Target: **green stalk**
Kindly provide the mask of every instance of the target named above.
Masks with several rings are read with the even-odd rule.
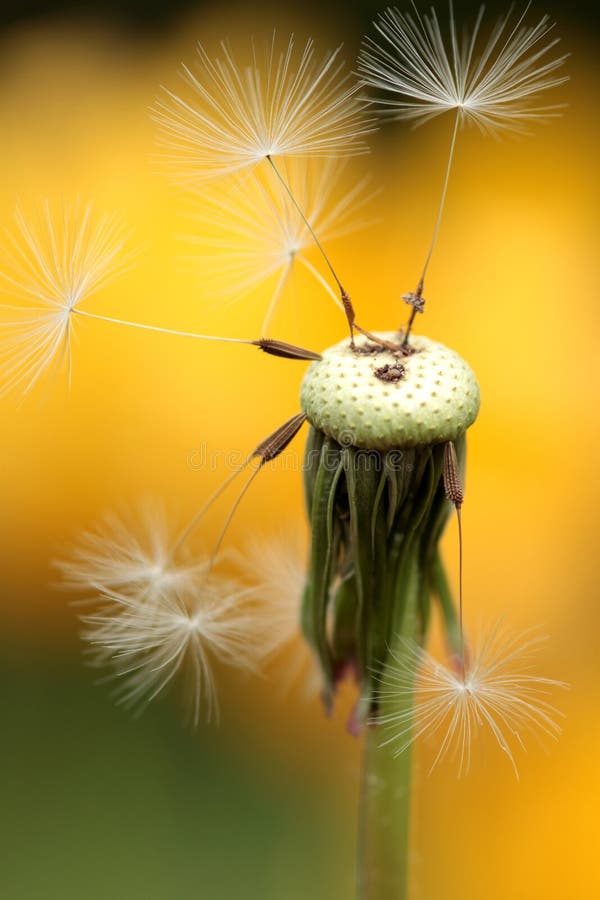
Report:
[[[407,900],[409,892],[410,826],[412,762],[410,748],[399,755],[393,744],[384,745],[380,726],[371,724],[366,728],[359,819],[359,900]],[[411,550],[408,554],[398,586],[398,594],[403,600],[403,612],[391,651],[402,654],[402,639],[415,640],[417,627],[417,607],[420,589],[420,579],[417,551]],[[380,715],[401,714],[413,706],[411,696],[384,693],[379,698],[378,710]]]

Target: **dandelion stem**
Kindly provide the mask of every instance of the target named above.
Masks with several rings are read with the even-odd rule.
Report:
[[[321,285],[331,297],[338,307],[343,310],[344,306],[331,287],[316,268],[307,260],[302,256],[300,255],[296,257],[299,262],[303,264],[306,268]]]
[[[113,324],[123,325],[149,331],[175,336],[179,336],[212,341],[254,345],[255,341],[244,339],[208,335],[192,332],[181,331],[110,317],[92,313],[75,308],[72,308],[71,314],[106,322]]]
[[[454,157],[456,142],[460,121],[461,111],[458,107],[456,113],[442,190],[432,237],[418,285],[414,295],[415,299],[406,329],[403,345],[407,346],[416,315],[420,307],[418,302],[422,297],[425,279],[436,244],[441,224],[452,166]]]
[[[300,216],[328,267],[341,293],[346,294],[345,290],[327,254],[304,212],[295,197],[290,187],[278,168],[271,156],[267,154],[266,158],[291,201]]]
[[[229,526],[239,506],[257,475],[261,470],[264,462],[261,460],[238,495],[229,512],[216,542],[210,558],[209,567],[209,572],[214,565],[217,556]]]
[[[262,324],[261,331],[262,336],[266,335],[271,323],[275,310],[284,288],[293,268],[293,257],[284,269],[278,281],[272,296]]]
[[[459,628],[461,669],[464,678],[465,669],[463,623],[463,542],[461,509],[464,501],[464,490],[460,467],[454,442],[446,442],[444,449],[443,478],[444,491],[447,499],[451,501],[456,511],[458,527],[459,582]]]
[[[432,587],[439,600],[444,623],[445,631],[449,645],[452,651],[458,658],[462,658],[462,643],[460,625],[457,621],[456,610],[453,597],[448,582],[444,566],[439,550],[437,550],[431,566]]]
[[[71,340],[72,323],[71,323],[70,316],[66,323],[65,340],[64,345],[66,349],[67,359],[67,382],[68,390],[70,391],[72,386],[73,358]]]
[[[235,469],[232,473],[213,493],[180,533],[171,548],[168,557],[168,561],[171,562],[201,521],[204,515],[209,509],[219,498],[240,473],[244,471],[252,459],[252,454],[239,466]]]
[[[339,289],[341,298],[342,308],[344,311],[348,322],[352,345],[354,342],[354,311],[350,297],[345,289],[320,241],[287,182],[269,154],[266,158],[305,225],[324,260]]]
[[[463,544],[462,521],[461,509],[459,505],[456,509],[458,526],[459,556],[459,621],[460,643],[460,660],[463,679],[465,675],[465,656],[464,639],[463,616]]]
[[[423,284],[435,247],[440,228],[447,192],[454,155],[457,137],[460,121],[460,109],[457,109],[449,152],[444,180],[439,206],[432,238],[426,259],[424,265],[420,281]]]
[[[299,431],[306,420],[305,413],[295,415],[262,441],[258,445],[209,498],[180,534],[171,549],[167,561],[171,562],[178,551],[194,531],[207,511],[222,494],[235,478],[247,468],[253,460],[259,459],[258,466],[234,502],[225,522],[210,559],[209,572],[214,564],[219,549],[227,529],[236,510],[255,477],[265,463],[274,459],[283,452]]]
[[[368,726],[364,751],[360,809],[359,842],[359,900],[407,900],[409,893],[409,850],[412,762],[410,748],[399,754],[392,745],[382,739],[381,726],[375,724]],[[402,619],[390,650],[390,661],[395,652],[403,652],[403,641],[415,639],[417,628],[417,610],[420,588],[420,578],[418,556],[414,545],[405,563],[402,590],[404,605]],[[383,717],[390,715],[410,716],[413,703],[412,694],[383,692],[379,698],[378,716]]]

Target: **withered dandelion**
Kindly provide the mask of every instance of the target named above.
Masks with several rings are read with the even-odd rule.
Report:
[[[497,627],[469,654],[463,635],[462,520],[467,432],[477,418],[481,396],[475,372],[455,350],[412,330],[417,314],[425,312],[424,281],[438,236],[460,124],[470,120],[486,132],[517,129],[557,113],[558,106],[539,106],[538,95],[564,82],[547,17],[531,27],[505,16],[479,48],[482,12],[470,35],[459,36],[451,7],[449,39],[444,40],[437,15],[386,10],[375,23],[379,38],[366,41],[358,66],[365,84],[390,94],[372,107],[419,124],[450,109],[455,116],[436,220],[416,289],[402,296],[411,309],[406,326],[370,332],[358,323],[354,306],[321,242],[354,229],[364,196],[362,183],[333,196],[341,158],[365,151],[364,138],[372,128],[358,84],[343,75],[339,49],[319,59],[312,44],[266,42],[263,54],[253,43],[249,64],[239,64],[226,43],[215,59],[199,46],[196,69],[183,68],[187,96],[166,91],[154,108],[169,169],[177,182],[204,194],[196,222],[205,232],[199,240],[220,268],[224,288],[239,296],[271,278],[275,282],[263,328],[268,327],[293,267],[302,264],[344,312],[350,335],[319,353],[270,337],[245,340],[172,330],[83,311],[80,304],[122,268],[126,232],[111,216],[93,225],[90,209],[71,211],[56,227],[46,203],[41,235],[18,214],[19,235],[12,243],[14,270],[1,276],[15,320],[3,324],[2,363],[7,387],[29,390],[56,359],[69,358],[72,322],[76,316],[194,339],[247,344],[281,359],[311,362],[302,381],[298,410],[247,454],[178,534],[172,535],[161,518],[144,513],[136,525],[114,516],[83,536],[69,561],[58,564],[68,586],[99,595],[99,607],[83,616],[83,635],[95,664],[112,670],[122,703],[139,707],[163,692],[185,671],[192,723],[215,713],[214,662],[250,669],[289,650],[299,617],[307,645],[302,670],[312,687],[316,665],[325,707],[333,707],[342,675],[352,672],[359,690],[351,727],[365,736],[365,775],[361,798],[360,895],[374,900],[407,899],[410,821],[411,744],[427,734],[438,738],[434,766],[447,756],[456,757],[460,774],[468,771],[474,738],[489,731],[516,770],[516,751],[529,735],[556,737],[560,728],[549,695],[561,683],[537,676],[532,665],[542,640],[534,633],[513,637]],[[283,453],[305,426],[309,428],[303,475],[310,534],[306,568],[287,535],[251,546],[241,568],[250,588],[221,576],[221,547],[234,514],[265,465]],[[235,483],[241,485],[209,554],[198,559],[189,547],[208,510]],[[450,515],[456,513],[459,527],[458,604],[452,596],[439,545]],[[456,658],[452,666],[437,662],[423,649],[437,604]],[[334,157],[312,175],[304,157]],[[206,182],[227,176],[222,194],[206,191]],[[324,276],[310,258],[311,244],[320,255]]]
[[[392,653],[379,688],[380,701],[388,708],[400,700],[400,709],[375,717],[387,737],[383,744],[392,744],[397,754],[405,753],[412,743],[424,737],[435,738],[437,750],[431,770],[447,756],[457,761],[459,775],[467,774],[470,766],[473,742],[485,731],[489,732],[510,761],[518,778],[515,750],[524,749],[527,736],[557,738],[562,731],[556,720],[562,715],[549,701],[549,697],[556,689],[566,687],[564,683],[536,675],[533,670],[538,652],[546,638],[534,631],[513,635],[498,625],[482,636],[472,653],[466,653],[464,670],[457,659],[450,667],[438,661],[422,647],[414,642],[404,641]]]

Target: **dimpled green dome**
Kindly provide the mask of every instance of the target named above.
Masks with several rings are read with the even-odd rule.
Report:
[[[386,350],[375,354],[357,354],[351,350],[348,338],[323,352],[322,359],[311,364],[304,377],[301,390],[302,409],[313,426],[342,444],[382,451],[454,440],[472,424],[478,413],[480,402],[479,388],[474,373],[463,359],[447,347],[422,336],[411,337],[412,355],[398,357]],[[381,332],[376,335],[390,342],[398,342],[398,335],[393,332]],[[358,348],[367,346],[371,342],[361,337],[355,342]]]

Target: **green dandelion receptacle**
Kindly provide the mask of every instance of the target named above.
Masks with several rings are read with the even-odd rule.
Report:
[[[402,352],[399,336],[391,331],[376,335],[391,343],[398,341],[398,354],[359,338],[354,351],[347,339],[323,352],[322,360],[312,363],[304,378],[301,391],[301,406],[312,425],[340,443],[373,450],[384,451],[452,441],[461,436],[476,418],[480,404],[479,388],[474,374],[466,362],[452,350],[423,336],[413,337],[408,352]]]

